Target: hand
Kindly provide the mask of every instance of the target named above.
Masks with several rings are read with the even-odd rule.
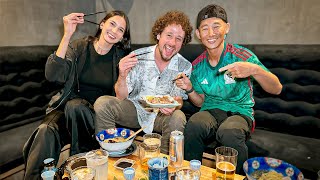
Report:
[[[181,79],[177,79],[175,82],[177,86],[178,87],[184,90],[189,90],[193,87],[192,86],[190,79],[183,73],[178,76],[182,76],[182,77]]]
[[[225,71],[226,70],[231,73],[232,78],[245,78],[251,75],[255,74],[256,67],[257,65],[247,62],[235,62],[219,69],[219,72]]]
[[[122,58],[119,63],[119,76],[123,77],[123,78],[127,77],[127,76],[129,72],[138,62],[137,58],[136,58],[134,53],[132,53]]]
[[[63,17],[64,29],[64,36],[71,38],[76,29],[77,24],[81,24],[84,23],[84,14],[82,13],[72,13]]]
[[[159,109],[161,113],[165,114],[166,115],[172,115],[175,109],[175,107],[171,108],[161,108]]]

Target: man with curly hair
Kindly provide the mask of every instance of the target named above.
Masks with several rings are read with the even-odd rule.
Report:
[[[184,73],[188,77],[191,73],[191,63],[179,54],[181,47],[191,41],[192,27],[188,18],[183,12],[177,11],[170,11],[157,19],[152,29],[152,35],[157,44],[152,46],[143,48],[136,50],[119,62],[119,75],[115,87],[116,97],[108,96],[102,96],[94,103],[94,109],[96,113],[96,120],[95,125],[96,133],[102,130],[116,127],[116,124],[122,126],[130,128],[139,128],[143,127],[145,133],[157,132],[162,134],[161,145],[161,152],[168,154],[170,133],[175,130],[183,131],[186,123],[186,118],[183,112],[179,110],[182,106],[183,100],[188,98],[184,90],[178,88],[172,80]],[[182,105],[171,108],[165,107],[155,110],[147,111],[144,106],[140,101],[144,95],[169,95]]]

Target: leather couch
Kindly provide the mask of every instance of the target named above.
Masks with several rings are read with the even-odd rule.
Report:
[[[254,87],[256,128],[252,136],[247,142],[250,157],[259,156],[267,156],[281,159],[296,166],[304,173],[305,177],[312,179],[316,179],[316,173],[320,168],[320,67],[320,45],[243,45],[250,49],[258,56],[262,63],[278,76],[283,86],[281,94],[277,96],[265,93],[257,83]],[[54,46],[31,46],[27,47],[0,47],[0,155],[0,174],[7,171],[16,166],[23,164],[22,153],[23,146],[29,136],[39,124],[44,116],[47,104],[52,95],[56,93],[60,86],[46,81],[44,75],[44,67],[47,57],[58,47]],[[203,51],[203,46],[191,44],[184,47],[180,52],[183,56],[192,61]],[[188,117],[199,110],[186,101],[183,110]],[[149,45],[132,45],[133,49]],[[213,147],[209,147],[206,152],[213,153]]]

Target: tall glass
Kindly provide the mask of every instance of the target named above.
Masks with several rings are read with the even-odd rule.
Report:
[[[155,133],[151,133],[149,134],[145,134],[143,137],[143,142],[148,145],[151,146],[159,146],[160,148],[161,144],[161,140],[162,136],[159,134]]]
[[[142,171],[147,172],[148,170],[148,163],[147,165],[148,160],[152,158],[157,157],[160,155],[160,147],[157,145],[147,145],[146,143],[142,142],[139,146],[139,157]]]
[[[216,179],[219,180],[232,180],[234,179],[237,163],[237,161],[238,151],[230,147],[229,147],[222,146],[215,149],[216,159]]]
[[[87,153],[85,157],[86,157],[87,166],[94,168],[96,173],[95,180],[104,180],[108,178],[108,155],[109,155],[107,151],[100,149],[96,150],[93,150]]]

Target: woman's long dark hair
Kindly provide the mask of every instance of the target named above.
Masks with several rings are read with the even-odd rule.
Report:
[[[119,16],[124,18],[126,22],[126,27],[124,32],[123,39],[117,43],[115,45],[120,48],[124,49],[126,52],[130,52],[131,50],[131,44],[130,29],[130,25],[129,20],[126,14],[122,11],[118,10],[114,10],[114,11],[109,12],[103,19],[99,24],[100,24],[107,21],[110,18],[115,16]],[[102,30],[101,31],[100,27],[96,33],[95,37],[98,38],[100,37]]]

